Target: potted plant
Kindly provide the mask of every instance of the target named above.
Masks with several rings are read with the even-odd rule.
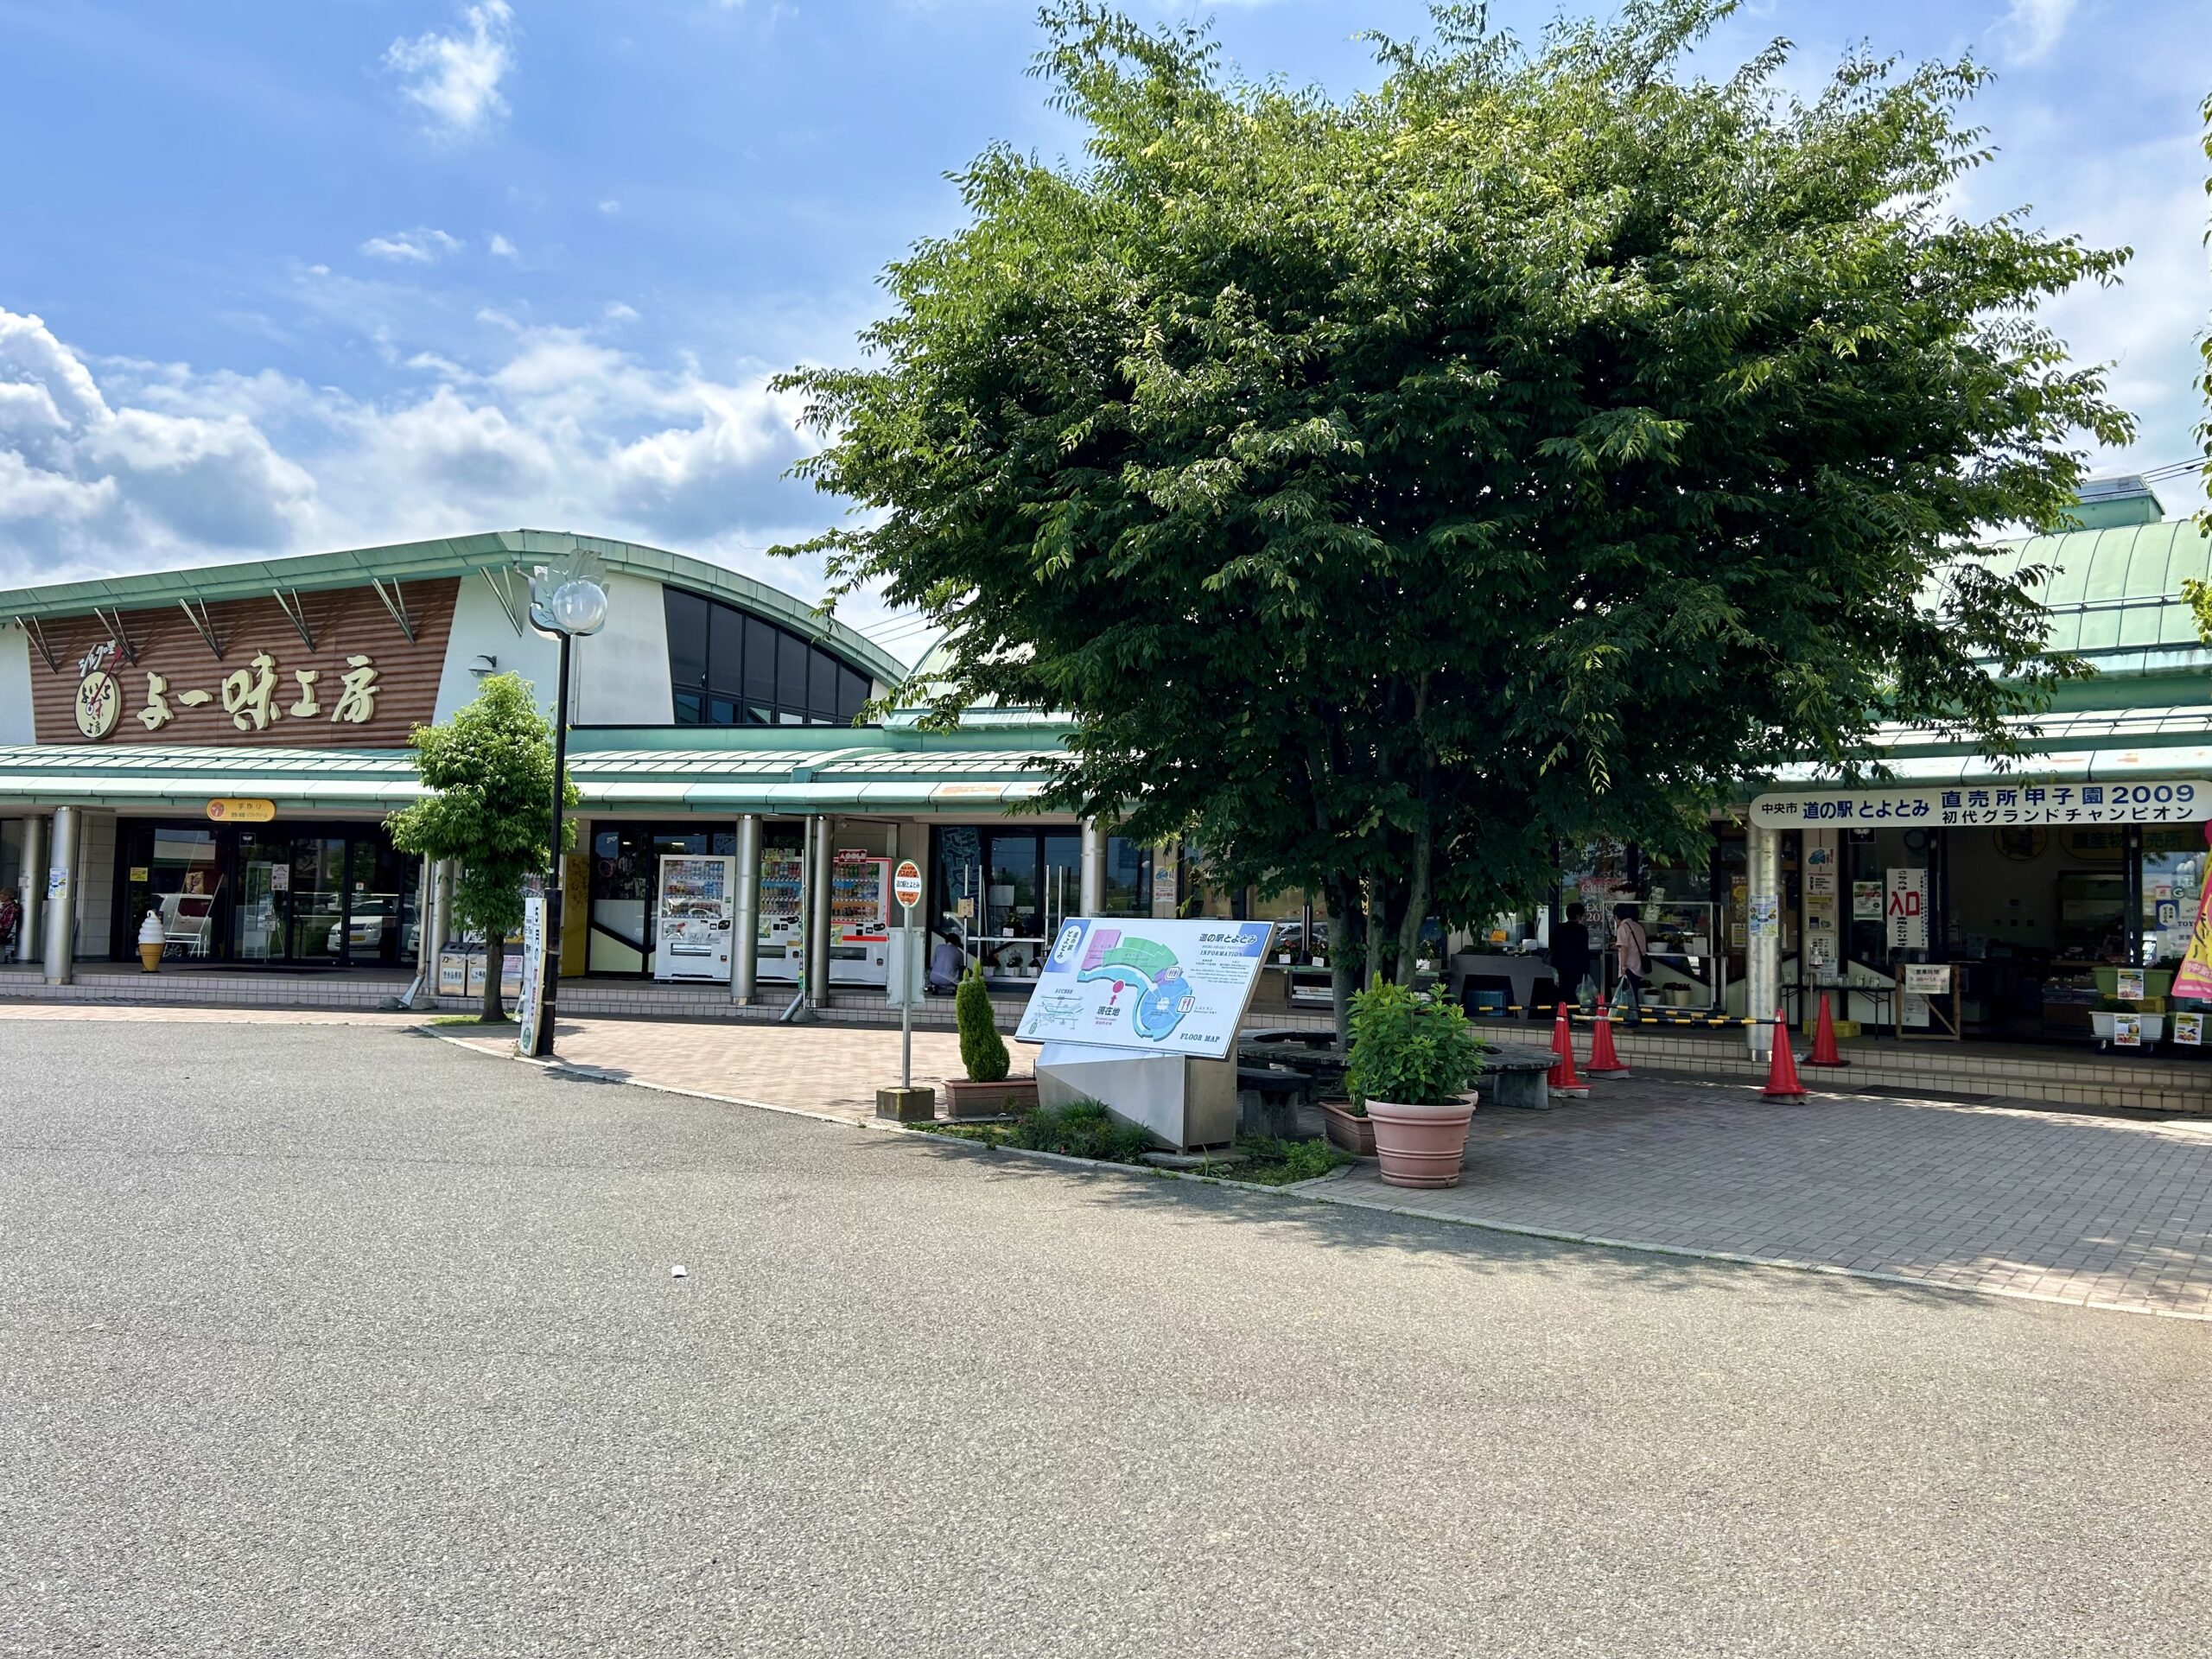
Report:
[[[971,963],[957,988],[955,998],[955,1014],[966,1079],[946,1080],[947,1115],[955,1119],[1007,1116],[1032,1110],[1037,1104],[1037,1085],[1033,1077],[1009,1078],[1010,1060],[1007,1046],[996,1030],[994,1014],[980,963]]]
[[[1345,1080],[1352,1102],[1373,1127],[1375,1147],[1385,1183],[1417,1188],[1457,1185],[1476,1096],[1471,1088],[1485,1051],[1459,1007],[1435,995],[1381,982],[1352,998],[1350,1012],[1351,1050]]]

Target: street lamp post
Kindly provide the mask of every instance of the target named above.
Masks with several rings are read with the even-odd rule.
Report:
[[[607,599],[604,586],[580,569],[550,575],[542,569],[533,575],[531,615],[534,626],[558,638],[557,697],[554,717],[554,768],[552,786],[550,876],[545,888],[539,979],[539,1012],[532,1052],[540,1058],[554,1056],[564,892],[563,878],[566,744],[570,693],[573,639],[599,632],[607,620]]]

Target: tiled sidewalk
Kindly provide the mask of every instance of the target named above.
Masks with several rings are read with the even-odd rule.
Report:
[[[1478,1111],[1461,1186],[1428,1192],[1384,1187],[1371,1164],[1324,1185],[1332,1200],[1592,1239],[1848,1270],[1931,1285],[2212,1318],[2212,1122],[2143,1121],[2025,1109],[1817,1094],[1801,1103],[1768,1103],[1749,1086],[1641,1080],[1595,1084],[1590,1098],[1545,1114]]]
[[[899,1082],[899,1033],[816,1024],[787,1027],[563,1018],[556,1036],[559,1059],[610,1077],[736,1101],[778,1106],[858,1122],[874,1119],[874,1090]],[[963,1077],[956,1033],[917,1029],[913,1034],[912,1076],[917,1085],[940,1087],[945,1076]],[[494,1054],[512,1054],[513,1037],[485,1035],[466,1024],[437,1027],[438,1034]],[[1027,1050],[1013,1050],[1016,1072],[1027,1071]]]

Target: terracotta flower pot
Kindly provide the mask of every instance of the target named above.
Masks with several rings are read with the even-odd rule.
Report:
[[[1325,1101],[1320,1107],[1324,1115],[1326,1137],[1332,1145],[1357,1157],[1372,1157],[1376,1155],[1376,1134],[1372,1119],[1353,1113],[1348,1104]]]
[[[1476,1098],[1471,1093],[1459,1101],[1439,1105],[1396,1103],[1370,1099],[1365,1103],[1369,1121],[1372,1123],[1382,1181],[1389,1185],[1423,1188],[1449,1187],[1459,1182],[1465,1143]]]

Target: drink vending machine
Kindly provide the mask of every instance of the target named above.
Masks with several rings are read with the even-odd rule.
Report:
[[[887,986],[889,970],[891,860],[850,849],[835,854],[830,884],[830,984]],[[797,982],[804,968],[804,857],[798,848],[769,848],[763,851],[759,890],[758,974],[762,979]]]

